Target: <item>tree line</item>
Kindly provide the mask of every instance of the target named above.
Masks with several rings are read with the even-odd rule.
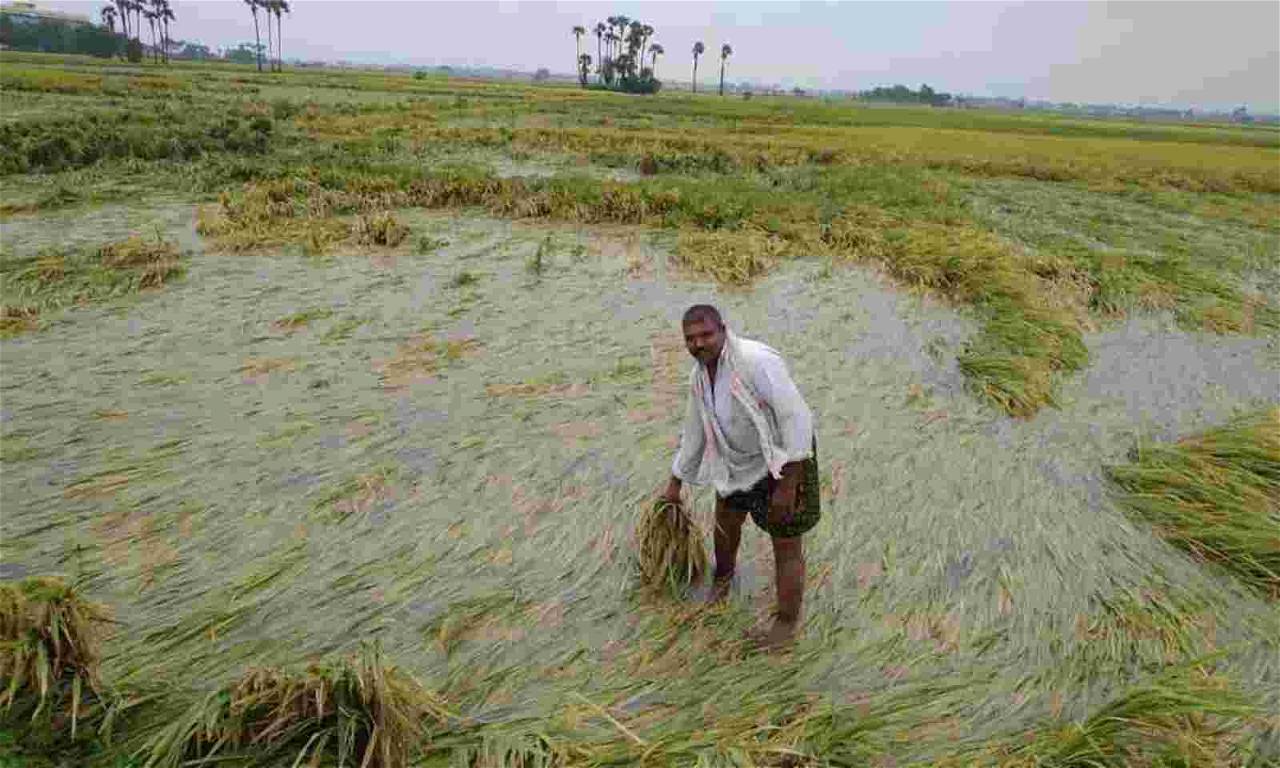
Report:
[[[39,17],[15,11],[10,7],[0,7],[0,45],[13,50],[90,55],[105,58],[121,55],[124,50],[124,39],[103,26],[73,22],[60,18]]]
[[[917,92],[901,84],[890,87],[879,87],[866,91],[859,92],[857,98],[864,101],[883,102],[902,104],[920,103],[936,106],[943,106],[950,105],[953,101],[953,96],[948,93],[935,91],[926,84],[922,84]]]
[[[131,44],[127,46],[129,60],[140,60],[142,48],[140,37],[144,19],[151,28],[152,48],[154,56],[167,62],[170,49],[169,24],[176,19],[170,0],[115,0],[101,9],[103,22],[114,34],[118,20],[124,36]],[[282,71],[282,16],[291,12],[289,0],[244,0],[254,19],[256,60],[258,72],[263,70],[263,50],[259,20],[259,10],[264,14],[268,33],[267,56],[271,71]],[[273,47],[271,22],[273,15],[276,22],[275,43]],[[157,45],[157,30],[159,34],[159,44]]]
[[[122,56],[133,62],[141,61],[146,53],[142,38],[144,26],[150,30],[151,54],[155,61],[168,61],[169,45],[169,24],[176,19],[170,0],[117,0],[101,9],[102,27],[82,21],[9,8],[0,13],[0,40],[5,46],[19,50],[33,50],[64,53],[83,53],[103,57]],[[117,22],[121,31],[117,33]]]
[[[572,29],[576,44],[576,68],[580,85],[584,88],[589,86],[593,61],[597,87],[643,93],[654,93],[662,86],[656,77],[657,59],[666,53],[662,45],[652,41],[655,29],[641,20],[618,14],[598,23],[592,28],[597,41],[597,54],[594,61],[590,54],[582,52],[582,40],[588,29],[576,24]],[[727,42],[721,46],[720,86],[719,92],[723,97],[725,67],[728,59],[733,53],[732,47]],[[698,60],[705,52],[705,44],[699,40],[693,47],[693,91],[697,91],[697,74]],[[646,68],[646,56],[649,62]]]
[[[201,43],[173,38],[170,33],[171,24],[176,20],[175,6],[169,1],[159,3],[126,1],[119,3],[112,1],[100,9],[100,23],[94,23],[63,15],[54,15],[31,11],[19,6],[0,6],[0,45],[15,50],[88,55],[104,58],[119,57],[138,63],[149,55],[157,61],[167,62],[171,59],[206,59],[214,57],[213,51]],[[145,30],[151,32],[150,52],[142,43]],[[246,45],[249,54],[245,61],[250,64],[255,59],[252,49]]]

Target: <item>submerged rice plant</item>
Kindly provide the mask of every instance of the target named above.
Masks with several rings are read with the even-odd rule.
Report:
[[[1203,561],[1218,564],[1272,599],[1280,598],[1280,407],[1243,415],[1226,426],[1164,445],[1142,440],[1131,454],[1131,463],[1107,468],[1109,476],[1118,492],[1121,505],[1135,517],[1154,526],[1159,535]]]

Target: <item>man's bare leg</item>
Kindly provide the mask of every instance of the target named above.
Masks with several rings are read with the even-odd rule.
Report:
[[[711,600],[716,603],[727,598],[735,571],[737,554],[746,513],[729,509],[724,500],[717,496],[715,511],[714,549],[715,557],[715,566]]]
[[[795,636],[801,618],[805,577],[805,563],[801,536],[790,538],[772,537],[776,575],[777,612],[775,621],[767,636],[766,645],[772,648],[779,648],[789,643]]]

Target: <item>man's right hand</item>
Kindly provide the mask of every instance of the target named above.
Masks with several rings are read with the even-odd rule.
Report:
[[[673,476],[658,497],[660,501],[676,504],[681,503],[681,492],[682,484],[680,480]]]

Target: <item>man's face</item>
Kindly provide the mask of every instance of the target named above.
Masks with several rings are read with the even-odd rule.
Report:
[[[724,328],[713,320],[702,318],[698,318],[684,325],[683,329],[687,348],[691,355],[705,366],[715,363],[718,359],[725,340]]]

